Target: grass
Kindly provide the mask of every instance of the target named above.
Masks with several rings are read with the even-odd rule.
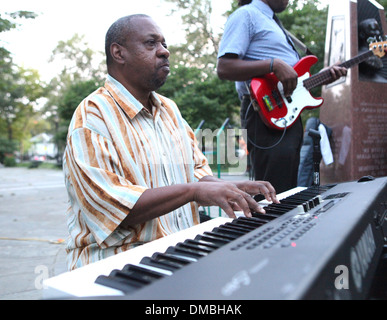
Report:
[[[36,168],[49,169],[55,169],[60,170],[62,169],[61,165],[60,165],[56,163],[43,162],[35,161],[26,161],[28,162],[23,162],[16,164],[16,167],[23,167],[32,169]]]

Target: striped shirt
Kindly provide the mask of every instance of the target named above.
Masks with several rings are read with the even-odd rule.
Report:
[[[120,224],[130,212],[139,198],[146,189],[178,184],[183,184],[197,181],[203,177],[212,174],[207,161],[199,148],[193,131],[182,117],[174,102],[153,92],[151,96],[153,107],[152,114],[116,80],[108,75],[105,85],[94,92],[81,102],[75,112],[69,127],[63,166],[66,186],[69,198],[69,206],[67,212],[67,222],[69,233],[67,244],[67,262],[69,270],[74,269],[192,226],[199,223],[197,203],[189,203],[172,212],[137,226],[132,230],[121,228]]]

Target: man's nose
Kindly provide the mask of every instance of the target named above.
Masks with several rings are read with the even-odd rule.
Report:
[[[157,51],[157,55],[162,57],[162,56],[166,58],[169,58],[170,54],[169,50],[164,46],[160,43]]]

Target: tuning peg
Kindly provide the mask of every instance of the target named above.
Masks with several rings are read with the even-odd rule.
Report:
[[[368,44],[372,44],[372,43],[376,42],[376,38],[374,37],[369,37],[367,40]]]

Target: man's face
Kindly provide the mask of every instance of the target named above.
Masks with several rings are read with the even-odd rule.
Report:
[[[125,77],[132,85],[137,86],[144,90],[150,91],[154,91],[161,87],[165,82],[170,71],[169,66],[169,52],[166,45],[164,37],[160,29],[152,19],[141,17],[134,20],[130,33],[124,46],[126,48],[124,69]]]
[[[290,0],[263,0],[263,2],[267,3],[270,7],[275,13],[279,13],[285,10],[288,5],[289,1]]]

